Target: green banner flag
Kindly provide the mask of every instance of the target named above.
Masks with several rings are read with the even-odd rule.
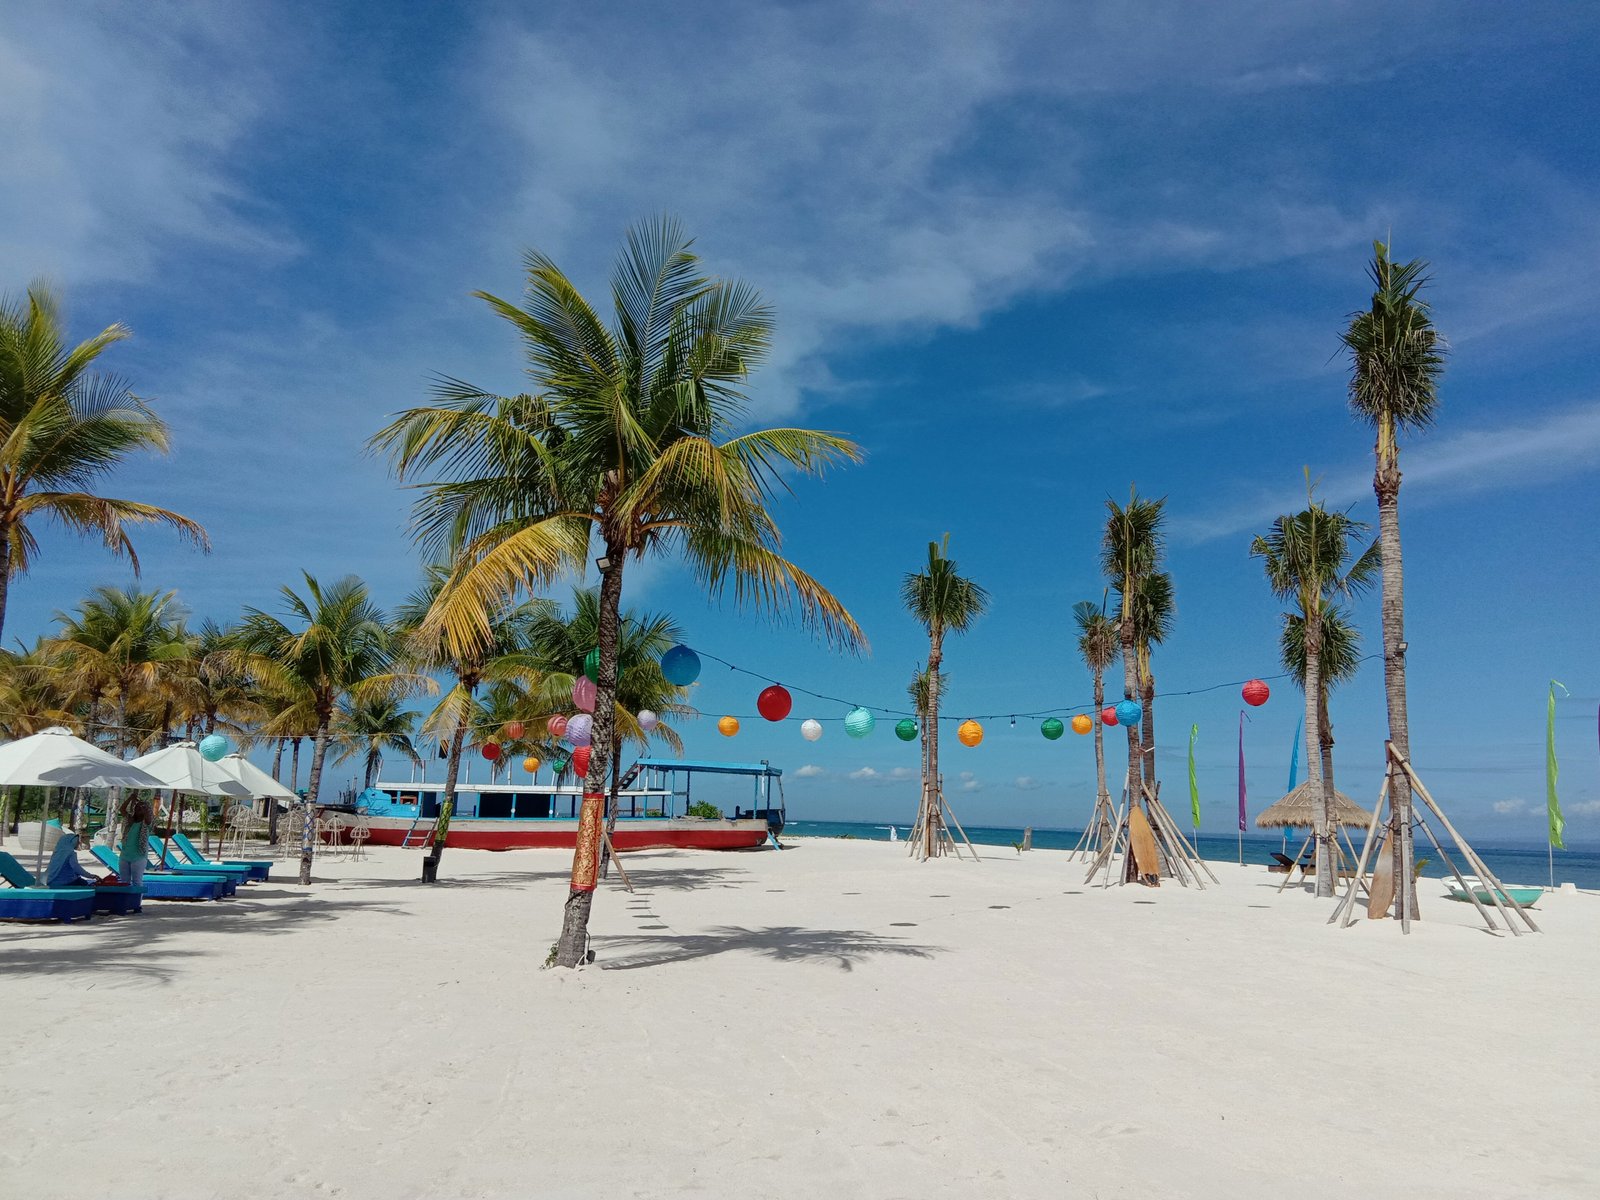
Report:
[[[1188,761],[1188,774],[1193,826],[1198,829],[1201,822],[1201,813],[1194,755],[1194,748],[1199,726],[1196,724],[1191,726],[1191,734],[1189,742]]]
[[[1557,687],[1569,695],[1564,685],[1551,679],[1547,708],[1547,800],[1548,840],[1551,847],[1564,849],[1564,818],[1561,811],[1557,790],[1558,772],[1555,738],[1556,692]]]

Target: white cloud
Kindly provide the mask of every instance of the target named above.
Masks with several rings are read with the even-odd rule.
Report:
[[[983,790],[983,784],[972,771],[963,771],[959,773],[960,790],[964,792],[978,792]]]
[[[893,768],[888,774],[888,778],[895,781],[902,781],[920,778],[920,772],[912,768],[902,766]]]
[[[1542,482],[1574,472],[1600,467],[1600,401],[1555,413],[1534,422],[1460,432],[1444,438],[1413,438],[1403,450],[1404,496],[1413,503],[1500,486]],[[1305,507],[1305,495],[1303,491],[1263,494],[1220,511],[1173,519],[1173,534],[1189,542],[1201,542],[1259,530],[1278,515]],[[1371,464],[1366,463],[1341,469],[1317,481],[1317,496],[1329,507],[1339,507],[1371,497]]]
[[[825,777],[828,773],[826,769],[816,764],[804,764],[795,773],[796,778],[805,779]]]
[[[866,766],[857,769],[849,773],[849,778],[853,780],[862,781],[871,781],[879,778],[880,774],[874,767]]]
[[[1600,799],[1598,799],[1563,805],[1563,812],[1568,815],[1589,816],[1600,815]]]
[[[1015,778],[1012,782],[1012,786],[1017,789],[1026,791],[1037,790],[1045,786],[1044,783],[1030,776],[1023,775]]]
[[[1496,813],[1502,815],[1511,815],[1523,812],[1527,807],[1526,801],[1520,797],[1495,802],[1492,807]]]

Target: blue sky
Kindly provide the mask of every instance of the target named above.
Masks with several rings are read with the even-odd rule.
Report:
[[[867,463],[800,490],[781,512],[789,552],[833,587],[868,630],[870,657],[836,658],[804,633],[707,604],[668,561],[631,573],[634,602],[678,614],[695,645],[753,670],[823,693],[897,708],[926,643],[898,603],[899,580],[946,530],[960,565],[994,594],[993,614],[949,648],[949,713],[1011,713],[1084,702],[1089,684],[1071,644],[1070,605],[1101,594],[1094,556],[1107,495],[1168,495],[1179,620],[1155,667],[1163,691],[1276,673],[1276,606],[1247,550],[1250,536],[1299,499],[1308,465],[1326,497],[1372,520],[1370,435],[1347,416],[1336,333],[1367,296],[1363,270],[1374,236],[1432,263],[1437,321],[1453,345],[1438,428],[1405,444],[1403,496],[1413,749],[1423,776],[1464,825],[1486,837],[1542,838],[1544,692],[1552,675],[1573,689],[1559,722],[1570,838],[1600,840],[1600,657],[1592,630],[1600,427],[1600,157],[1593,69],[1600,18],[1573,4],[1249,4],[872,5],[182,5],[6,4],[0,16],[0,290],[45,275],[65,290],[77,335],[121,319],[137,333],[110,361],[160,406],[177,443],[170,459],[130,464],[113,489],[201,518],[216,546],[203,557],[158,531],[140,539],[146,584],[175,587],[195,612],[226,619],[309,571],[360,574],[391,604],[415,583],[404,498],[361,444],[438,371],[509,391],[522,385],[515,341],[469,292],[517,293],[523,248],[544,249],[594,293],[630,221],[665,210],[683,218],[712,268],[760,286],[779,311],[779,344],[753,384],[759,417],[847,431],[868,450]],[[791,723],[722,739],[707,720],[686,732],[691,755],[770,759],[788,770],[790,808],[804,818],[904,819],[914,807],[916,750],[889,735],[805,744]],[[1073,825],[1087,813],[1093,766],[1087,738],[1052,743],[1001,718],[978,750],[946,749],[951,795],[964,821]],[[1158,754],[1171,792],[1181,792],[1183,743],[1197,722],[1206,828],[1231,829],[1235,691],[1159,703]],[[93,584],[129,580],[100,548],[56,535],[12,594],[7,633],[31,637]],[[1375,798],[1385,720],[1376,664],[1334,698],[1340,786],[1361,803]],[[1282,685],[1247,730],[1253,808],[1281,793],[1298,709]],[[755,683],[710,668],[696,700],[709,715],[754,713]],[[840,709],[799,699],[795,716],[840,717]],[[1376,605],[1359,614],[1376,648]]]

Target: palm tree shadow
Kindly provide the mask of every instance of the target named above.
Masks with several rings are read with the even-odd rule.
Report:
[[[634,884],[634,893],[648,893],[654,891],[693,891],[717,888],[738,888],[750,880],[750,872],[738,868],[716,867],[665,866],[658,869],[653,865],[636,869],[630,866],[624,858],[623,864]]]
[[[893,937],[862,930],[818,930],[795,927],[768,927],[757,929],[734,926],[718,926],[703,934],[650,936],[632,935],[596,939],[598,949],[621,949],[616,959],[597,954],[601,970],[632,970],[694,960],[732,952],[754,953],[779,962],[834,961],[841,970],[848,971],[869,957],[882,955],[928,959],[944,948],[912,943]]]

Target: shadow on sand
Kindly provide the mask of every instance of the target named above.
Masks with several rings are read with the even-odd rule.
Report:
[[[874,956],[894,956],[929,959],[943,948],[911,943],[899,938],[860,930],[821,930],[796,927],[769,927],[754,929],[736,926],[719,926],[703,934],[648,936],[631,935],[595,939],[598,967],[603,970],[632,970],[694,960],[726,953],[752,953],[781,962],[834,962],[841,970],[852,971],[856,963]]]
[[[182,960],[205,956],[205,950],[164,945],[173,937],[201,930],[226,935],[278,935],[329,922],[355,911],[401,916],[403,909],[367,901],[319,897],[315,891],[288,893],[262,890],[260,897],[298,895],[298,902],[262,904],[244,891],[234,898],[217,901],[177,902],[146,901],[143,913],[116,917],[98,916],[88,922],[34,928],[7,938],[6,953],[0,957],[0,980],[38,975],[91,976],[97,981],[112,976],[131,976],[158,983],[170,982]]]

